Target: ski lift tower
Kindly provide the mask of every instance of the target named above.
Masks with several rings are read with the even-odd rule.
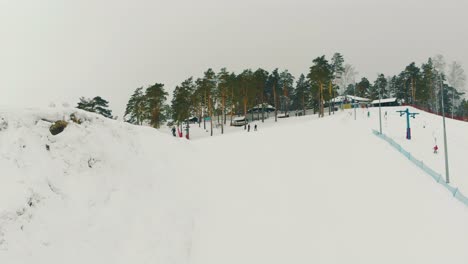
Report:
[[[404,111],[396,111],[400,113],[400,117],[406,114],[407,124],[407,129],[406,138],[409,140],[411,140],[411,134],[410,121],[410,117],[415,118],[416,115],[420,113],[410,113],[408,108]]]

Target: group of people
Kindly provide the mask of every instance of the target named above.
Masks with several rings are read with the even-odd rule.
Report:
[[[179,129],[179,127],[177,127],[177,135],[176,132],[176,128],[174,125],[171,129],[172,135],[175,137],[177,137],[178,134],[179,137],[183,137],[183,133],[182,130]],[[185,138],[186,137],[188,139],[189,139],[189,135],[187,131]]]
[[[172,135],[175,137],[177,137],[177,133],[179,136],[180,137],[184,136],[182,135],[182,131],[180,131],[178,127],[177,130],[175,126],[174,125],[171,129]],[[244,130],[247,130],[247,132],[250,132],[251,127],[250,124],[245,124],[244,126]],[[254,124],[254,131],[257,131],[257,124]]]
[[[247,130],[247,132],[250,132],[250,124],[245,124],[244,126],[244,130]],[[255,124],[254,127],[254,131],[257,131],[257,124]]]

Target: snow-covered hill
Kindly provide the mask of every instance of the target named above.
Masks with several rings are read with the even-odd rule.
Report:
[[[191,151],[187,146],[152,129],[133,126],[72,109],[0,109],[0,115],[5,125],[0,134],[0,263],[186,263],[188,259],[193,221],[191,210],[188,205],[189,191],[185,177],[190,171],[190,162],[181,166],[175,155],[182,159]],[[50,121],[68,119],[74,112],[83,121],[82,125],[70,122],[65,131],[55,137],[49,133]]]
[[[344,111],[323,119],[312,117],[291,118],[262,124],[257,132],[239,129],[222,136],[200,138],[192,141],[172,137],[149,128],[136,127],[72,109],[9,109],[0,109],[0,263],[294,263],[467,263],[468,256],[468,209],[385,142],[371,133],[371,128],[378,128],[376,109],[371,109],[370,117],[361,109],[355,122],[351,111]],[[405,124],[393,108],[387,108],[388,116],[384,124],[384,132],[399,141],[416,156],[443,173],[443,154],[432,154],[434,135],[441,144],[438,117],[422,114],[414,120],[412,142],[404,140]],[[466,164],[454,160],[464,158],[467,124],[448,121],[450,143],[453,150],[453,184],[463,186],[462,172],[467,170]],[[81,124],[70,123],[64,132],[56,136],[49,135],[50,120],[67,119],[73,112],[85,122]]]

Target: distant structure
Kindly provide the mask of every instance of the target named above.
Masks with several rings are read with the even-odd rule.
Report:
[[[370,99],[356,96],[348,95],[344,95],[342,96],[338,96],[332,99],[331,102],[332,103],[336,106],[340,106],[344,109],[348,109],[353,108],[353,103],[361,106],[365,106],[369,104],[371,100]]]
[[[268,104],[264,104],[262,107],[262,104],[258,104],[247,111],[249,113],[258,113],[264,111],[265,113],[268,112],[274,112],[275,110],[276,109],[272,106]]]
[[[397,99],[398,98],[388,98],[386,99],[381,99],[380,102],[382,107],[395,106],[399,106],[400,104]],[[371,102],[372,107],[373,106],[379,106],[379,100],[375,100]]]

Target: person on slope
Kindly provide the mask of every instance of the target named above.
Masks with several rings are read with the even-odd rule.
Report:
[[[436,144],[433,149],[434,150],[434,154],[437,154],[438,152],[438,147]]]
[[[250,124],[248,124],[248,128],[247,131],[250,132]]]
[[[254,131],[257,131],[257,124],[255,124],[254,127]]]
[[[176,137],[176,128],[173,126],[171,130],[174,137]]]

